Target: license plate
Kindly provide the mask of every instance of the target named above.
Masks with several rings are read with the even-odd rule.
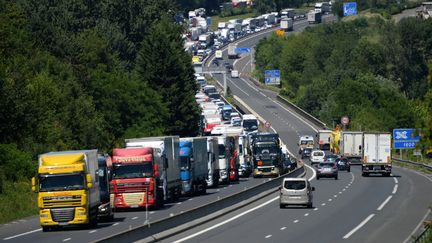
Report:
[[[324,172],[331,172],[331,168],[324,168]]]
[[[376,170],[381,170],[381,166],[374,166],[373,169]]]
[[[136,205],[131,205],[130,208],[138,208],[140,206]]]
[[[302,197],[298,196],[291,196],[288,198],[295,199],[300,199]]]

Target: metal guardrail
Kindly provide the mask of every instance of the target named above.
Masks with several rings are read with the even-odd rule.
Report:
[[[164,231],[170,230],[181,225],[187,224],[195,220],[224,209],[233,205],[238,204],[245,200],[252,198],[263,192],[270,191],[269,193],[275,192],[285,177],[297,177],[305,173],[305,167],[302,166],[286,174],[266,182],[244,190],[240,192],[209,203],[189,210],[179,214],[152,222],[150,226],[145,225],[129,230],[124,231],[97,241],[95,242],[111,242],[115,243],[120,242],[131,242],[150,237]],[[173,232],[172,234],[164,236],[167,237],[180,233],[178,232]],[[190,225],[190,228],[195,227],[195,225]],[[255,198],[255,200],[259,200],[261,198]],[[208,220],[213,220],[213,217]],[[159,241],[162,238],[158,238]]]
[[[405,163],[416,166],[417,167],[418,167],[432,171],[432,166],[430,165],[425,164],[417,162],[409,161],[410,160],[405,160],[394,158],[392,158],[392,160],[403,163]]]
[[[413,242],[416,243],[430,243],[432,238],[432,230],[431,226],[427,226],[423,231]]]

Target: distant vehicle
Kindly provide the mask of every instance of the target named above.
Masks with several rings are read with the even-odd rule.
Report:
[[[199,83],[200,87],[202,87],[206,85],[206,80],[204,76],[199,76],[196,78],[198,85]]]
[[[367,176],[371,173],[380,173],[384,176],[390,176],[392,168],[391,149],[391,134],[385,133],[368,133],[364,132],[364,144],[362,166],[362,175]]]
[[[292,31],[293,29],[293,19],[291,18],[283,18],[282,20],[281,18],[280,25],[280,29],[284,30],[285,32]]]
[[[294,18],[295,16],[295,9],[289,8],[291,9],[285,9],[281,10],[280,14],[280,18]]]
[[[215,50],[215,58],[218,59],[223,59],[223,54],[221,50],[217,50],[216,52]]]
[[[213,85],[206,85],[203,87],[203,91],[207,96],[209,93],[213,93],[217,92],[216,87]]]
[[[232,69],[233,71],[233,65],[227,62],[225,62],[224,65],[227,70],[227,71],[231,72]]]
[[[234,59],[238,57],[238,55],[235,50],[237,48],[237,44],[231,43],[228,46],[228,58],[230,59]]]
[[[109,156],[98,155],[98,162],[99,168],[97,174],[99,178],[99,182],[100,196],[101,204],[98,209],[98,219],[107,220],[114,220],[114,206],[110,199],[110,187],[109,183],[110,175],[110,170],[109,166],[112,164],[111,159]]]
[[[361,157],[363,146],[363,132],[343,131],[341,137],[341,146],[340,144],[341,151],[341,155],[349,160],[351,164],[355,163],[357,164],[361,164]]]
[[[241,126],[241,121],[242,121],[240,117],[235,117],[231,118],[231,125],[234,126]]]
[[[301,157],[302,159],[306,158],[310,158],[313,148],[305,148],[302,150]]]
[[[220,95],[218,92],[211,92],[213,93],[208,93],[208,96],[210,100],[220,99],[221,96]]]
[[[303,149],[308,148],[313,148],[314,146],[314,141],[313,137],[308,135],[303,135],[305,136],[300,136],[299,141],[297,145],[299,146],[299,154],[302,154]]]
[[[229,120],[230,116],[231,112],[232,114],[233,109],[231,105],[224,105],[222,109],[222,116],[223,120]]]
[[[280,188],[280,208],[284,208],[287,205],[303,205],[309,208],[313,208],[313,196],[312,191],[315,191],[315,188],[311,186],[309,181],[305,178],[284,178],[284,179]]]
[[[330,6],[329,2],[317,2],[319,3],[315,3],[315,11],[317,12],[321,12],[323,14],[327,14],[331,12],[331,4]]]
[[[321,23],[322,19],[322,14],[321,12],[317,12],[313,10],[311,10],[310,12],[309,10],[307,17],[309,24],[316,24]]]
[[[330,138],[332,131],[330,130],[320,130],[318,131],[318,135],[319,149],[322,150],[329,150],[330,148]]]
[[[233,117],[240,117],[239,113],[237,112],[231,112],[230,117],[231,120]]]
[[[334,154],[329,154],[324,157],[324,162],[335,162],[337,158],[338,160],[339,156]]]
[[[239,71],[237,70],[232,70],[231,73],[231,78],[239,78]]]
[[[323,177],[333,177],[336,181],[338,178],[338,168],[336,162],[326,162],[326,161],[324,162],[319,164],[316,171],[317,171],[316,177],[317,179],[318,180]]]
[[[346,158],[339,158],[335,161],[337,164],[338,169],[342,171],[345,170],[348,172],[350,172],[350,163],[348,159]]]
[[[258,120],[254,115],[250,114],[245,114],[244,116],[243,114],[242,126],[246,134],[256,132],[258,132],[259,121]]]
[[[310,160],[312,165],[318,163],[324,162],[324,159],[325,155],[324,151],[320,150],[313,150],[311,154],[311,156]]]

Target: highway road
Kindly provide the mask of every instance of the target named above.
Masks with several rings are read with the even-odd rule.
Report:
[[[362,178],[359,167],[354,167],[351,173],[340,172],[340,181],[328,180],[313,181],[313,185],[317,188],[315,195],[315,209],[279,209],[276,193],[248,207],[237,211],[227,216],[166,240],[172,242],[177,240],[195,242],[223,242],[232,239],[242,242],[261,242],[267,240],[278,242],[337,242],[347,240],[354,242],[403,242],[410,239],[410,235],[417,229],[429,210],[428,208],[432,203],[431,185],[432,179],[420,173],[394,167],[392,178],[376,177]],[[310,134],[314,135],[317,129],[275,100],[275,93],[260,89],[248,80],[243,78],[234,79],[228,78],[228,84],[233,94],[237,96],[264,119],[272,124],[273,128],[280,134],[282,139],[294,154],[297,150],[297,142],[299,135]],[[242,55],[239,60],[228,60],[234,64],[234,68],[244,73],[249,71],[250,63],[250,55]],[[256,45],[260,38],[247,38],[238,43],[238,47],[252,47]],[[294,32],[300,31],[306,27],[308,23],[300,22],[294,25]],[[222,83],[222,75],[214,75],[218,82]],[[262,38],[271,34],[270,32],[259,36]],[[238,218],[234,215],[244,215]]]

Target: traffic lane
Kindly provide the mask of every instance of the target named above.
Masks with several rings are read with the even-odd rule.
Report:
[[[403,168],[393,167],[393,176],[396,184],[391,193],[387,193],[387,197],[392,196],[385,206],[363,228],[349,238],[350,241],[356,242],[401,242],[407,239],[411,240],[411,235],[417,226],[422,222],[424,217],[428,211],[428,207],[432,204],[432,195],[431,193],[432,179],[418,172]],[[370,239],[363,239],[365,234],[370,235]],[[378,239],[374,241],[371,239]]]
[[[231,222],[227,222],[219,227],[211,230],[186,241],[187,242],[223,242],[232,239],[242,242],[259,242],[264,241],[266,236],[272,233],[275,220],[283,219],[283,223],[277,223],[277,229],[284,227],[288,234],[290,233],[290,228],[304,218],[319,212],[318,210],[301,207],[291,207],[283,209],[279,209],[279,191],[268,197],[230,214],[192,230],[168,239],[163,242],[172,242],[209,228],[217,224],[221,224],[225,221],[261,205],[265,205],[261,208],[255,210]],[[314,193],[314,203],[316,203],[322,196],[342,189],[343,186],[351,182],[351,175],[348,173],[341,175],[341,179],[337,181],[327,181],[331,183],[324,183],[313,181],[310,183],[317,189]],[[312,172],[308,168],[307,173],[308,178],[312,177]],[[278,242],[286,242],[290,238],[286,238]],[[271,201],[267,206],[265,204]]]
[[[384,194],[392,190],[393,178],[369,178],[361,179],[361,173],[359,168],[355,168],[352,173],[341,172],[340,180],[326,179],[311,182],[316,189],[314,195],[314,208],[310,209],[298,207],[279,209],[279,203],[277,199],[267,205],[226,224],[188,240],[187,242],[222,242],[232,239],[242,242],[260,242],[266,240],[277,242],[326,242],[341,242],[344,234],[357,224],[380,204]],[[254,206],[266,203],[263,199],[258,203],[227,216],[226,218],[207,224],[202,227],[167,240],[171,242],[193,234],[248,210]],[[366,203],[365,199],[371,195],[371,187],[376,185],[376,179],[383,179],[372,191],[374,196]],[[266,198],[268,202],[273,198],[278,198],[278,193]]]
[[[145,219],[146,214],[145,210],[133,210],[131,211],[116,212],[114,222],[101,223],[96,229],[85,229],[78,227],[71,227],[52,232],[42,232],[40,226],[38,217],[34,217],[25,223],[5,225],[1,230],[0,239],[8,239],[8,242],[26,242],[34,238],[45,241],[55,241],[67,239],[71,241],[77,240],[82,241],[88,238],[88,241],[95,240],[117,232],[142,225]],[[149,215],[150,222],[167,217],[173,214],[177,214],[195,207],[202,205],[239,192],[243,190],[260,184],[269,179],[266,178],[249,178],[240,178],[240,183],[235,183],[227,185],[222,185],[217,188],[209,188],[206,195],[198,196],[189,198],[185,197],[181,198],[178,202],[172,203],[167,203],[163,209],[154,211],[150,210]],[[63,238],[64,234],[68,237]]]

